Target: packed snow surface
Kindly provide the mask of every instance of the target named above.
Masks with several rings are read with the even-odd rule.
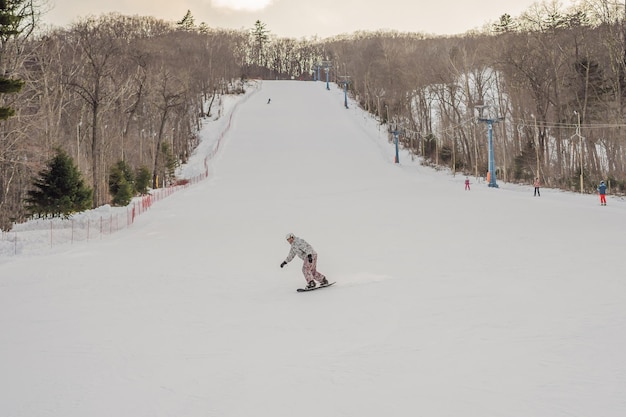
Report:
[[[209,178],[158,202],[129,228],[101,239],[0,259],[0,415],[10,417],[333,417],[337,416],[518,417],[624,417],[626,410],[626,281],[623,264],[626,223],[626,203],[610,195],[605,208],[595,196],[541,189],[541,197],[533,197],[533,188],[499,182],[500,188],[491,188],[472,177],[471,191],[464,191],[464,175],[433,171],[401,151],[399,164],[394,163],[395,150],[382,127],[351,103],[345,109],[342,90],[320,82],[264,81],[221,117],[233,117],[218,152],[209,161]],[[294,291],[304,285],[299,258],[280,269],[290,247],[284,237],[290,231],[310,242],[319,254],[318,269],[337,285],[307,294]],[[200,164],[214,147],[215,131],[202,129],[204,141],[192,163]]]

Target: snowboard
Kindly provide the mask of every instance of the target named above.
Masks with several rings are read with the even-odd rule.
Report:
[[[313,291],[315,290],[324,288],[329,287],[335,284],[337,282],[333,282],[322,286],[318,285],[315,287],[310,289],[306,288],[299,288],[298,287],[297,292],[306,292]]]

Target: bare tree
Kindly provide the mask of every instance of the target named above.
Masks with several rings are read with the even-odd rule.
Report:
[[[114,73],[116,69],[116,59],[122,52],[121,45],[113,26],[108,19],[97,20],[91,18],[75,24],[72,29],[74,53],[74,65],[66,69],[65,78],[68,85],[74,88],[76,92],[85,102],[89,107],[90,113],[91,133],[90,137],[91,145],[91,165],[94,207],[106,203],[104,177],[101,172],[103,168],[101,151],[103,143],[100,121],[102,108],[115,99],[119,91],[114,84]]]

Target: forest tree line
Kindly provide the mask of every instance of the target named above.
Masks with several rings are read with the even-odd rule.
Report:
[[[170,162],[184,163],[198,143],[197,132],[203,117],[212,117],[221,94],[242,93],[247,78],[310,80],[324,71],[364,107],[391,130],[399,130],[401,143],[427,162],[469,175],[484,176],[487,170],[487,128],[477,117],[498,118],[494,128],[497,178],[526,183],[539,176],[546,185],[575,190],[593,191],[599,179],[610,180],[614,190],[623,191],[625,177],[624,120],[626,89],[626,32],[624,6],[602,0],[588,0],[563,11],[557,3],[537,4],[518,17],[506,15],[481,29],[456,36],[431,36],[423,33],[363,32],[326,39],[295,39],[274,37],[260,20],[249,30],[222,30],[195,23],[191,11],[179,21],[168,22],[154,18],[114,14],[85,18],[65,28],[34,30],[35,18],[22,19],[20,29],[0,34],[0,65],[6,78],[22,80],[20,92],[0,95],[0,105],[14,109],[13,115],[0,123],[0,228],[10,229],[12,222],[29,218],[23,202],[37,174],[60,148],[71,157],[92,190],[92,207],[112,202],[107,185],[112,169],[121,161],[136,170],[147,169],[152,175],[152,187],[161,187],[175,181]],[[33,0],[13,0],[33,10]]]
[[[591,0],[562,11],[556,2],[537,4],[516,19],[507,14],[484,29],[456,37],[436,38],[413,34],[366,34],[328,41],[326,48],[330,51],[339,82],[346,81],[350,90],[362,107],[375,114],[392,129],[400,131],[404,145],[434,164],[446,166],[457,172],[485,177],[488,169],[487,125],[478,118],[500,121],[493,125],[497,176],[507,181],[531,183],[537,177],[550,186],[579,191],[588,192],[594,191],[600,180],[609,180],[614,191],[624,192],[626,154],[624,128],[626,88],[626,27],[624,17],[624,5],[598,0]]]

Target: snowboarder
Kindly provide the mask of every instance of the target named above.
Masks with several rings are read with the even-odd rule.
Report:
[[[317,254],[310,244],[304,240],[296,236],[292,233],[286,234],[286,240],[290,243],[291,247],[290,251],[286,259],[281,263],[280,267],[282,268],[293,259],[296,255],[304,261],[303,264],[302,271],[307,282],[307,288],[310,289],[316,287],[316,280],[322,286],[328,285],[327,278],[316,270]]]
[[[540,181],[538,177],[537,177],[534,182],[533,184],[534,186],[534,196],[540,196]]]
[[[600,196],[600,201],[601,205],[606,206],[606,190],[607,188],[604,182],[605,181],[601,181],[599,186],[598,186],[597,190]]]
[[[470,190],[470,182],[469,177],[466,177],[465,182],[465,190]]]
[[[268,98],[267,104],[270,104],[271,100],[271,98]]]

